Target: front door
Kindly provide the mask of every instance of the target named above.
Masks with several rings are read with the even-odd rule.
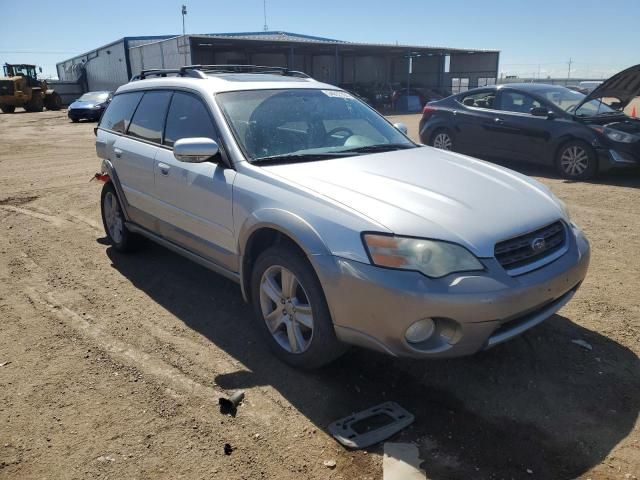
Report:
[[[233,271],[237,271],[236,256],[236,246],[234,240],[232,210],[232,188],[236,173],[233,169],[227,168],[221,161],[220,154],[209,161],[198,163],[179,162],[173,155],[173,146],[177,140],[184,138],[205,137],[220,142],[216,127],[206,105],[198,95],[176,90],[173,96],[167,116],[163,144],[156,155],[154,168],[155,180],[155,194],[161,235]]]
[[[553,119],[545,117],[531,115],[530,110],[534,108],[544,107],[551,110],[549,106],[527,94],[512,90],[504,89],[500,91],[498,100],[499,104],[499,109],[494,120],[496,142],[500,144],[502,151],[501,155],[509,159],[541,163],[547,162],[549,142],[551,138],[550,130]]]

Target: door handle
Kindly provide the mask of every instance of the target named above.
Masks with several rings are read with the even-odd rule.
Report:
[[[496,124],[503,124],[504,122],[504,120],[498,117],[497,117],[493,119]]]
[[[164,163],[161,162],[157,164],[160,171],[161,175],[166,176],[169,174],[170,166]]]
[[[118,148],[114,148],[114,153],[117,158],[121,158],[123,152],[122,150]]]

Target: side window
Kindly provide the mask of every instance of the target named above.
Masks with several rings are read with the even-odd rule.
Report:
[[[126,132],[133,114],[142,96],[142,92],[133,92],[129,93],[125,93],[114,96],[102,117],[99,126],[120,133]]]
[[[495,91],[485,91],[483,92],[478,92],[462,96],[459,100],[459,102],[466,106],[480,108],[485,108],[490,109],[495,108]]]
[[[522,113],[530,113],[532,108],[541,107],[541,103],[530,96],[519,92],[502,91],[500,105],[500,110]]]
[[[217,138],[216,131],[206,107],[201,100],[192,95],[178,92],[175,92],[169,108],[165,130],[164,145],[173,146],[176,141],[182,138],[197,137],[204,137],[213,139]]]
[[[168,105],[171,98],[172,92],[168,91],[150,91],[145,93],[131,121],[128,131],[128,135],[156,143],[161,143],[163,127]]]

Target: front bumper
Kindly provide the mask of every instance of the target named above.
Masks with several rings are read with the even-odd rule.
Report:
[[[67,113],[69,118],[73,120],[79,120],[83,119],[92,120],[96,121],[100,119],[102,113],[102,109],[70,109]]]
[[[486,271],[479,274],[453,274],[440,279],[430,279],[419,273],[386,269],[337,257],[317,256],[312,260],[323,286],[338,338],[345,342],[378,350],[392,355],[422,358],[441,358],[468,355],[501,343],[527,330],[552,315],[568,302],[586,276],[590,254],[589,244],[580,229],[572,228],[569,237],[569,249],[563,256],[537,270],[515,277],[510,277],[495,259],[484,259]],[[436,319],[436,334],[420,344],[409,344],[405,339],[405,331],[413,322],[427,317]]]
[[[640,145],[631,145],[616,146],[612,148],[601,148],[597,150],[598,158],[599,171],[608,171],[613,169],[630,168],[635,168],[640,167]]]

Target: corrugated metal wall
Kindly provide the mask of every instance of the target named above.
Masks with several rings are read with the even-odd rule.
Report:
[[[180,36],[161,41],[144,43],[136,46],[130,47],[129,54],[132,75],[138,75],[142,69],[163,68],[178,68],[192,63],[189,37],[184,37]]]
[[[119,41],[80,56],[75,57],[57,65],[59,79],[63,81],[81,82],[87,91],[106,90],[114,90],[121,85],[127,83],[129,79],[127,73],[125,45],[123,40]],[[87,73],[83,79],[83,71]]]

